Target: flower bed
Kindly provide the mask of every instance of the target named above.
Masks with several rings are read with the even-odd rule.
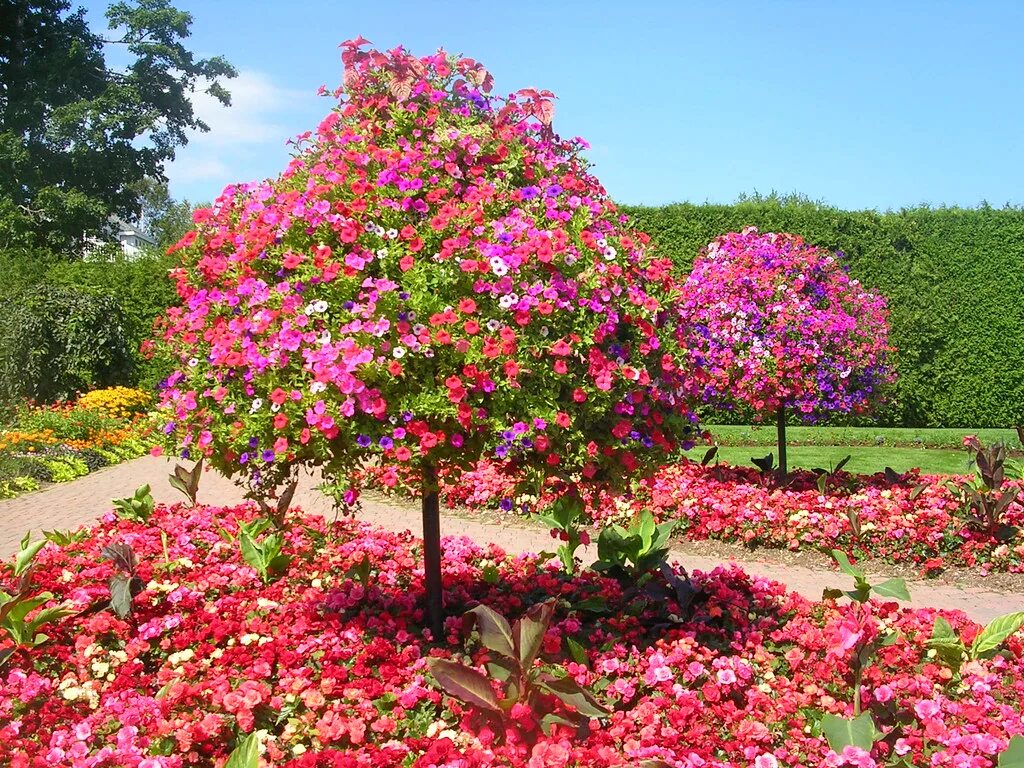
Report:
[[[19,650],[0,670],[0,764],[17,768],[48,766],[148,768],[219,765],[246,734],[258,731],[267,764],[279,766],[417,766],[743,766],[991,766],[1011,735],[1024,732],[1019,702],[1024,690],[1024,645],[1011,635],[1001,656],[965,663],[956,677],[925,647],[937,612],[898,609],[894,603],[856,606],[811,602],[734,568],[693,575],[701,596],[687,606],[671,598],[663,605],[639,602],[615,581],[590,572],[572,579],[529,557],[513,559],[460,538],[445,542],[444,579],[449,613],[446,641],[433,647],[422,637],[418,540],[347,521],[330,524],[313,517],[287,526],[282,551],[293,559],[278,579],[247,565],[233,539],[254,508],[158,508],[146,525],[107,518],[82,541],[60,548],[48,544],[37,557],[36,583],[79,612],[44,628],[50,639],[33,650]],[[550,596],[558,597],[554,620],[543,641],[543,658],[591,690],[610,714],[579,728],[555,724],[545,736],[529,708],[516,705],[498,728],[440,691],[428,672],[426,657],[454,657],[479,665],[479,644],[463,639],[458,614],[481,602],[514,619]],[[851,658],[875,633],[890,629],[900,634],[863,673],[863,701],[884,736],[869,752],[850,746],[839,757],[829,748],[818,726],[823,713],[851,714]],[[115,569],[99,550],[115,544],[130,545],[138,559],[134,614],[124,621],[103,608]],[[957,612],[945,616],[967,642],[979,628]],[[9,571],[0,576],[9,591],[14,581]]]
[[[920,567],[926,575],[934,575],[947,566],[975,567],[982,571],[1024,572],[1024,538],[1019,534],[1004,542],[969,527],[960,497],[949,485],[950,478],[909,473],[887,478],[883,473],[862,477],[840,472],[824,494],[817,488],[818,476],[806,471],[794,472],[786,488],[777,488],[754,468],[721,465],[708,467],[686,461],[662,468],[652,479],[636,486],[631,499],[603,496],[590,502],[595,520],[630,516],[646,508],[659,520],[679,520],[679,534],[693,540],[711,540],[790,550],[811,549],[827,553],[836,548],[858,555]],[[445,503],[451,506],[531,511],[548,503],[548,499],[516,494],[516,476],[503,465],[485,462],[442,490]],[[1009,505],[1003,517],[1008,524],[1024,528],[1024,495]],[[383,471],[366,475],[367,483],[386,490],[400,485],[397,475]],[[861,534],[854,535],[854,518]]]
[[[10,426],[0,433],[0,498],[9,498],[21,492],[38,489],[40,482],[65,482],[89,473],[98,468],[141,456],[151,444],[144,414],[152,398],[144,392],[122,386],[89,392],[76,401],[46,406],[23,406],[17,410]]]

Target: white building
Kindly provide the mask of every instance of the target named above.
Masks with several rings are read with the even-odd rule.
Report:
[[[107,258],[111,257],[104,247],[115,244],[119,245],[125,257],[132,260],[143,254],[147,248],[154,248],[157,244],[156,240],[136,226],[116,217],[112,217],[107,228],[107,234],[105,238],[88,238],[84,256],[88,260],[103,258],[100,253],[106,250]]]
[[[112,221],[112,230],[115,234],[117,242],[121,245],[124,254],[130,258],[134,258],[141,254],[147,247],[151,248],[156,246],[156,240],[133,225],[116,218]]]

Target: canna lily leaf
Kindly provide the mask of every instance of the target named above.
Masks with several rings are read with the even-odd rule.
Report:
[[[19,576],[28,570],[34,558],[47,542],[45,538],[37,542],[30,542],[31,533],[29,531],[21,541],[20,549],[16,556],[14,571],[14,576]]]
[[[467,612],[474,617],[482,644],[490,650],[508,658],[516,658],[511,627],[505,618],[487,606],[479,605]]]
[[[480,672],[457,662],[447,659],[429,658],[427,662],[428,668],[444,692],[465,704],[492,712],[500,712],[501,708],[488,678]]]
[[[540,652],[544,637],[554,614],[555,600],[551,599],[532,607],[527,614],[516,622],[512,629],[514,647],[520,663],[524,669],[529,669]]]
[[[551,693],[564,703],[585,717],[603,717],[608,715],[609,711],[599,703],[595,697],[588,691],[584,689],[571,678],[555,678],[549,675],[545,675],[537,682],[537,686]]]

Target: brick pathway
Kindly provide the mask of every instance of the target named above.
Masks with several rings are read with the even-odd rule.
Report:
[[[0,502],[0,559],[12,556],[27,529],[32,529],[37,538],[40,530],[67,529],[90,524],[111,507],[111,499],[128,496],[140,485],[148,483],[157,502],[172,503],[183,499],[166,481],[174,462],[149,456],[103,469],[72,482],[50,486],[44,490]],[[981,589],[964,589],[945,584],[923,581],[907,583],[915,606],[960,609],[982,623],[1006,612],[1024,610],[1024,595],[1000,593]],[[502,524],[442,514],[442,535],[465,535],[479,542],[494,542],[510,553],[533,552],[552,548],[552,541],[546,531],[527,524]],[[847,578],[834,572],[812,570],[753,558],[735,561],[749,572],[783,582],[792,589],[811,598],[819,598],[825,587],[845,585]],[[420,530],[419,508],[413,503],[366,496],[360,518],[392,530]],[[207,471],[200,482],[199,502],[214,505],[232,505],[242,502],[242,491],[221,475]],[[292,502],[307,512],[333,516],[331,501],[315,490],[316,479],[304,476]],[[709,570],[722,562],[682,551],[673,551],[674,558],[690,569]],[[583,553],[585,563],[597,558],[595,551]],[[876,581],[884,580],[884,574],[871,574]]]

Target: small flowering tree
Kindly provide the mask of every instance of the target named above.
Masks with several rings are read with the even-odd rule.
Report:
[[[162,343],[181,363],[163,391],[169,440],[188,455],[202,455],[227,474],[240,473],[254,495],[278,486],[300,465],[317,466],[354,501],[359,489],[350,485],[366,463],[415,479],[422,492],[426,582],[431,627],[438,638],[442,619],[437,471],[470,465],[484,456],[515,460],[520,466],[577,480],[609,483],[653,466],[675,451],[689,430],[681,380],[682,354],[671,308],[679,299],[670,263],[647,252],[646,237],[624,229],[614,207],[579,155],[583,140],[563,141],[551,130],[552,94],[530,89],[502,99],[490,96],[492,77],[479,63],[443,53],[416,59],[400,48],[382,54],[360,39],[343,44],[344,88],[335,92],[341,102],[313,132],[300,137],[300,151],[277,180],[228,187],[212,208],[195,213],[197,228],[178,243],[183,265],[174,272],[181,304],[165,314]]]
[[[688,350],[691,375],[687,383],[693,397],[718,407],[750,406],[759,420],[772,415],[777,423],[780,478],[786,476],[785,425],[789,412],[810,424],[833,414],[863,413],[879,400],[883,387],[894,379],[890,367],[885,298],[872,293],[848,275],[837,254],[811,246],[794,234],[760,233],[752,227],[717,238],[701,252],[685,285],[680,306],[682,343]]]

